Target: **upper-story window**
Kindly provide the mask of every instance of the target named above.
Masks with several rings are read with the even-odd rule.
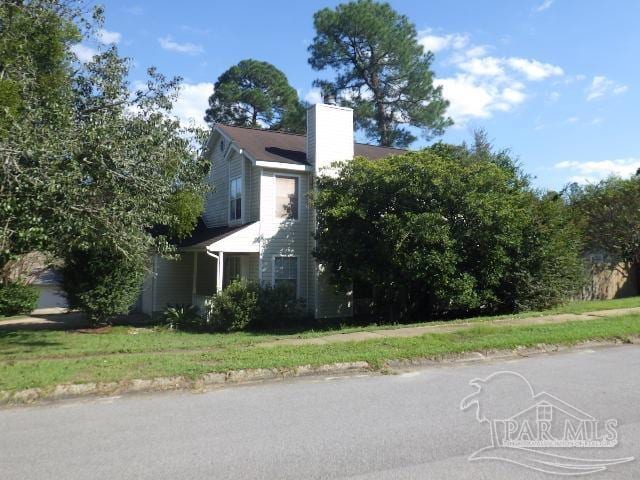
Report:
[[[223,138],[220,142],[220,151],[224,151],[225,145],[224,139]]]
[[[290,219],[297,220],[299,214],[298,210],[299,198],[299,177],[276,176],[276,195],[275,199],[276,203],[275,208],[275,214],[277,218]]]
[[[238,177],[230,180],[230,220],[237,220],[241,219],[242,213],[242,184],[241,179],[242,178]]]

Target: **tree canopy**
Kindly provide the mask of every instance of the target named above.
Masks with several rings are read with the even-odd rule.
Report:
[[[315,84],[326,93],[336,96],[342,105],[354,108],[354,119],[357,127],[362,129],[368,137],[380,145],[405,147],[417,139],[406,126],[417,127],[426,138],[441,134],[453,122],[444,115],[449,102],[442,98],[441,87],[434,86],[431,68],[433,54],[424,50],[417,40],[416,29],[407,17],[394,11],[388,3],[381,3],[370,0],[358,0],[338,5],[335,9],[325,8],[314,14],[315,38],[309,48],[309,63],[316,70],[332,69],[336,75],[334,80],[316,80]]]
[[[586,249],[595,252],[605,253],[616,263],[622,261],[636,263],[640,262],[640,175],[637,174],[628,179],[612,177],[593,184],[580,185],[576,184],[569,186],[567,192],[575,223],[583,231]]]
[[[505,153],[489,154],[485,150],[438,143],[429,149],[374,161],[358,158],[343,165],[338,177],[320,176],[314,200],[318,218],[316,257],[327,269],[336,285],[342,289],[354,286],[356,296],[370,297],[379,312],[393,307],[395,319],[423,320],[428,316],[457,313],[497,312],[546,307],[562,301],[580,285],[582,270],[579,235],[568,219],[568,210],[558,194],[538,194],[529,187],[527,180],[516,173],[517,169],[503,166]]]
[[[5,2],[0,5],[0,90],[13,93],[0,96],[0,229],[0,269],[6,269],[20,255],[36,250],[48,252],[74,265],[73,258],[103,258],[108,255],[124,259],[125,271],[135,264],[138,281],[151,253],[169,253],[167,237],[151,235],[159,224],[178,235],[184,235],[186,224],[193,224],[199,213],[197,204],[205,189],[202,180],[207,167],[198,149],[203,132],[183,127],[169,114],[181,79],[168,79],[150,67],[146,87],[132,92],[127,80],[130,60],[120,57],[115,46],[104,48],[88,62],[82,63],[72,52],[73,45],[92,36],[102,23],[103,11],[98,7],[90,20],[83,19],[83,2],[71,0],[34,0],[27,2]],[[193,199],[197,206],[190,209],[178,206],[187,197]],[[90,312],[103,318],[117,312],[105,309]],[[129,289],[129,299],[138,291]],[[112,302],[119,310],[123,302]]]
[[[214,86],[214,92],[209,99],[209,107],[206,112],[205,121],[211,124],[218,122],[238,126],[278,129],[302,134],[305,129],[304,106],[299,102],[296,90],[290,86],[286,75],[270,63],[251,59],[241,61],[227,70],[219,77]]]

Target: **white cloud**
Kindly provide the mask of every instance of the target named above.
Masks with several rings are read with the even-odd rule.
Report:
[[[158,43],[159,41],[161,47],[166,50],[191,55],[197,55],[204,52],[202,45],[190,43],[189,42],[181,43],[174,41],[171,36],[164,37],[158,38]]]
[[[103,44],[118,44],[121,40],[121,33],[113,31],[109,31],[105,29],[99,29],[96,34],[97,39]]]
[[[447,112],[455,121],[458,125],[462,125],[472,118],[489,118],[494,111],[508,111],[525,100],[526,96],[523,90],[524,86],[517,81],[505,80],[498,84],[486,81],[475,76],[462,73],[450,78],[436,79],[435,83],[443,87],[443,96],[451,103]]]
[[[543,63],[536,60],[525,59],[523,58],[512,57],[506,60],[510,67],[519,72],[525,75],[528,80],[539,81],[551,76],[562,76],[564,72],[562,68],[548,63]]]
[[[318,103],[322,103],[323,100],[321,90],[318,88],[311,88],[304,96],[304,100],[310,104],[310,105],[314,105]]]
[[[535,13],[536,12],[541,12],[546,10],[551,7],[551,6],[554,2],[554,0],[544,0],[543,2],[534,8]]]
[[[591,83],[586,91],[587,95],[587,101],[591,101],[605,96],[622,94],[628,90],[627,86],[618,83],[604,76],[594,76]]]
[[[500,59],[493,57],[475,57],[459,63],[459,67],[463,70],[473,75],[480,76],[501,76],[505,73]]]
[[[448,113],[458,125],[463,125],[472,118],[490,118],[494,112],[507,112],[524,102],[528,96],[527,91],[527,82],[539,82],[553,76],[564,76],[562,67],[532,59],[517,57],[500,57],[487,55],[488,50],[493,47],[473,45],[468,34],[456,33],[435,36],[430,29],[421,33],[419,39],[422,45],[433,51],[441,51],[450,50],[444,64],[454,69],[451,75],[436,80],[436,84],[442,86],[444,96],[450,103]],[[557,101],[559,94],[556,93],[552,98]]]
[[[465,51],[465,55],[468,57],[476,57],[485,56],[487,52],[488,47],[481,45],[477,46],[474,46]]]
[[[81,62],[85,63],[91,61],[93,57],[98,53],[95,49],[79,43],[72,46],[71,50],[78,58]]]
[[[430,51],[434,53],[450,48],[457,49],[464,48],[469,42],[469,35],[456,33],[444,35],[437,35],[431,34],[432,30],[428,29],[429,30],[422,31],[418,33],[418,42],[424,47],[425,51]]]
[[[569,180],[581,183],[585,183],[589,182],[593,183],[613,175],[625,178],[635,174],[640,166],[640,158],[628,158],[624,159],[620,159],[596,161],[587,161],[583,162],[575,161],[564,161],[554,164],[555,168],[560,169],[567,170],[573,173]]]
[[[177,99],[174,103],[172,112],[180,121],[182,125],[187,126],[193,121],[197,126],[203,127],[207,126],[203,119],[208,105],[208,99],[213,94],[214,88],[214,84],[210,82],[203,82],[199,83],[183,83],[180,88]]]

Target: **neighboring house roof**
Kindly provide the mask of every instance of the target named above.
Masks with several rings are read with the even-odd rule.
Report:
[[[179,248],[204,248],[212,243],[220,240],[238,230],[245,228],[248,224],[233,226],[206,227],[206,226],[201,218],[199,218],[197,226],[189,237],[181,241],[177,246]]]
[[[216,127],[256,160],[303,165],[309,165],[306,154],[306,135],[287,133],[277,131],[231,126],[217,123]],[[383,147],[359,143],[354,143],[354,156],[362,156],[374,160],[393,155],[404,153],[406,150],[388,147]]]

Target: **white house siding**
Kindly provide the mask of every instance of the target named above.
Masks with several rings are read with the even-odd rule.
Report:
[[[214,191],[208,193],[205,200],[205,207],[203,217],[204,222],[210,227],[226,225],[228,221],[228,176],[228,168],[227,163],[224,159],[224,152],[220,147],[220,138],[211,146],[211,168],[209,176],[209,184],[214,187]]]
[[[245,173],[250,185],[249,195],[247,204],[249,207],[248,221],[252,222],[260,219],[260,195],[261,173],[261,167],[252,166],[250,161],[247,158],[246,162]]]
[[[152,315],[153,311],[153,272],[150,270],[147,274],[143,283],[142,290],[139,298],[137,302],[138,308],[144,313],[148,315]],[[152,264],[148,267],[152,270]]]
[[[292,172],[274,170],[263,168],[261,176],[260,199],[260,224],[261,246],[260,278],[263,283],[271,284],[273,280],[273,262],[275,256],[294,256],[298,258],[298,294],[309,306],[313,297],[310,281],[312,277],[313,265],[310,255],[310,234],[308,201],[307,197],[308,187],[308,174],[304,172],[296,174],[299,178],[299,220],[282,220],[275,217],[275,175],[293,176]]]
[[[180,255],[179,259],[173,260],[167,260],[156,256],[155,263],[155,280],[152,286],[151,293],[154,297],[152,312],[163,311],[167,305],[174,304],[192,304],[193,276],[193,252],[185,252]]]

